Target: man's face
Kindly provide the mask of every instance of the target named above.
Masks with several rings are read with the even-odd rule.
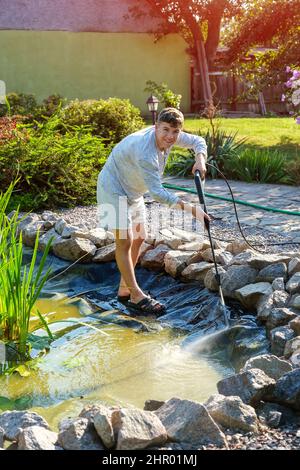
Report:
[[[155,124],[155,133],[157,145],[160,150],[165,150],[174,145],[178,137],[181,130],[181,128],[179,127],[175,127],[168,123],[164,122],[160,122]]]

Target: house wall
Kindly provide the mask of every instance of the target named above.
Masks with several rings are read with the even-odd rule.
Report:
[[[190,77],[189,58],[185,51],[186,45],[179,35],[170,34],[154,44],[154,35],[149,33],[44,31],[20,30],[0,30],[0,79],[6,83],[6,92],[16,91],[35,94],[38,99],[42,99],[53,93],[58,93],[69,99],[106,98],[113,96],[130,99],[143,113],[147,113],[146,100],[149,94],[144,92],[145,82],[150,79],[159,82],[166,82],[173,91],[183,95],[182,110],[187,113],[190,108]]]

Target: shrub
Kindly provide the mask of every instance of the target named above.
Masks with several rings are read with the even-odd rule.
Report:
[[[90,127],[82,126],[65,130],[64,134],[55,131],[59,121],[56,115],[43,123],[27,126],[27,135],[20,136],[0,146],[0,188],[6,188],[17,173],[20,178],[15,191],[12,196],[9,209],[13,208],[19,204],[22,210],[69,206],[94,203],[95,199],[97,174],[103,165],[110,151],[110,147],[105,146],[102,138],[92,135]]]
[[[76,126],[87,125],[91,126],[91,130],[92,134],[103,138],[110,142],[116,143],[131,133],[136,131],[143,127],[144,122],[141,117],[139,109],[133,106],[128,99],[110,98],[107,100],[85,100],[83,101],[75,100],[71,102],[64,108],[60,111],[59,116],[62,125],[61,130],[63,131],[64,126]]]
[[[288,176],[293,183],[297,185],[300,185],[300,158],[296,159],[298,160],[288,162],[286,166],[286,171]]]
[[[35,112],[38,106],[37,102],[33,94],[16,93],[14,92],[6,95],[7,100],[6,104],[0,104],[0,116],[11,115],[21,115],[23,116],[34,115]]]
[[[214,132],[208,130],[204,138],[207,144],[208,162],[212,164],[222,171],[224,170],[224,164],[227,158],[237,155],[237,153],[245,143],[246,139],[236,140],[236,134],[226,134],[226,132],[219,129]],[[195,161],[194,151],[190,150],[188,152],[176,151],[172,153],[171,159],[166,169],[167,172],[179,176],[186,176],[190,174]],[[218,176],[217,171],[210,167],[207,167],[208,174],[214,177]],[[201,135],[200,130],[197,134]]]
[[[176,94],[171,90],[168,87],[167,83],[157,84],[155,81],[149,80],[146,83],[146,87],[144,90],[145,92],[149,92],[157,97],[161,103],[163,103],[164,107],[171,107],[175,108],[180,109],[180,106],[182,95]]]
[[[225,169],[227,174],[237,179],[248,182],[273,183],[286,183],[290,182],[290,178],[288,176],[285,168],[286,164],[286,160],[284,155],[277,151],[273,151],[262,149],[255,149],[247,148],[239,155],[235,155],[226,161]]]

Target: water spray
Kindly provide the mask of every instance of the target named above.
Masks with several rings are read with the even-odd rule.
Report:
[[[218,285],[221,307],[222,305],[223,314],[226,327],[227,329],[229,326],[228,311],[226,307],[222,290],[221,283],[220,273],[219,273],[215,255],[214,246],[210,230],[210,223],[208,219],[204,218],[204,222],[208,235],[212,253],[213,261],[215,269],[215,278]],[[196,170],[194,177],[200,204],[203,205],[204,212],[208,215],[205,197],[200,174],[199,170]]]

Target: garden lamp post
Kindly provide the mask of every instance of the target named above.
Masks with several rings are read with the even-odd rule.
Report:
[[[154,125],[156,121],[156,117],[159,101],[155,96],[151,94],[152,95],[148,98],[147,103],[149,111],[152,113],[152,121],[153,125]]]

